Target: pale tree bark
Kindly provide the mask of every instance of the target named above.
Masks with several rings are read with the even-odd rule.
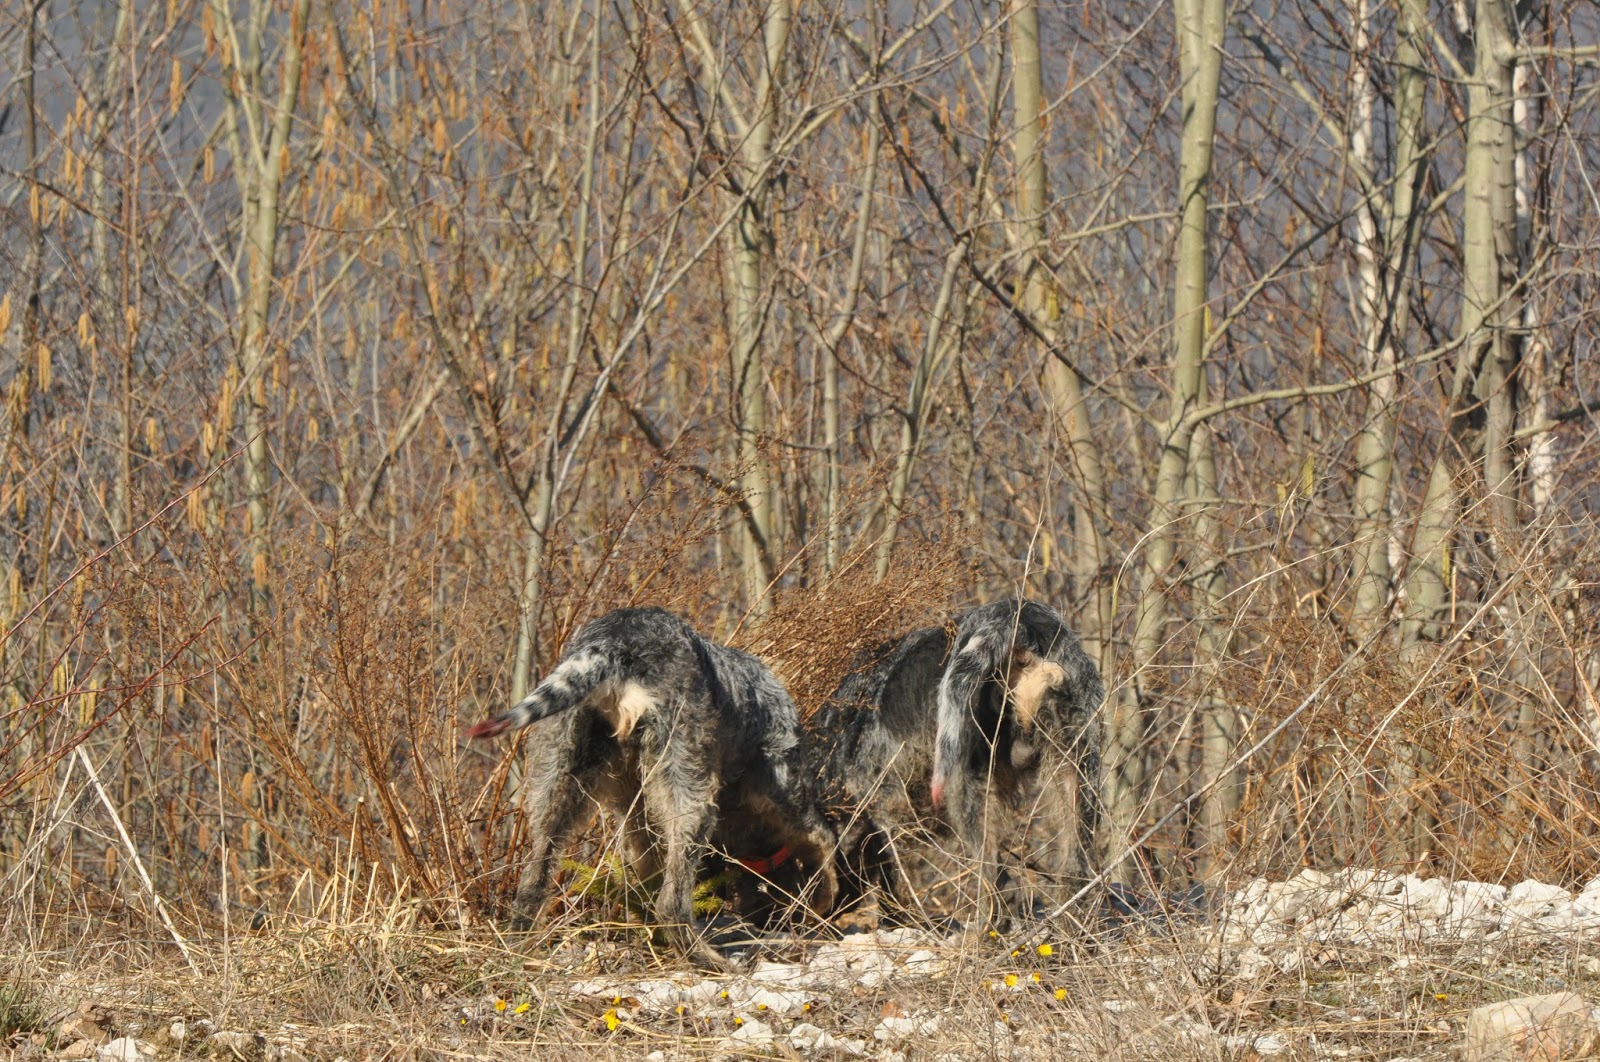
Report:
[[[246,253],[239,361],[240,387],[244,404],[244,463],[254,604],[262,605],[271,591],[270,560],[272,549],[267,385],[269,374],[271,318],[277,249],[284,222],[279,203],[291,158],[288,146],[300,93],[304,44],[311,10],[310,0],[296,0],[283,46],[278,90],[272,108],[266,107],[265,44],[268,5],[262,0],[254,0],[242,27],[233,18],[228,0],[210,0],[218,30],[226,129],[241,200],[241,227]]]
[[[772,560],[779,548],[774,487],[774,472],[760,444],[767,431],[766,384],[762,353],[766,301],[763,259],[770,254],[772,236],[768,220],[771,156],[791,21],[790,0],[767,0],[763,21],[764,55],[755,93],[756,110],[740,145],[744,191],[743,205],[733,228],[730,278],[735,406],[737,418],[737,456],[750,516],[737,524],[746,605],[759,617],[770,609],[774,575]]]
[[[883,525],[876,554],[875,581],[882,581],[887,575],[917,456],[921,446],[929,409],[939,380],[959,340],[961,325],[971,301],[971,289],[963,293],[960,307],[952,314],[951,306],[956,292],[956,280],[967,251],[967,238],[961,237],[946,255],[936,302],[928,320],[923,345],[908,392],[907,403],[901,417],[900,440],[895,463],[883,506]]]
[[[122,361],[117,411],[117,470],[109,516],[112,540],[121,538],[132,525],[131,455],[133,434],[129,388],[137,319],[118,296],[114,268],[115,190],[107,147],[119,114],[113,100],[123,73],[132,35],[134,12],[131,0],[119,4],[107,44],[107,58],[96,87],[89,147],[88,181],[91,205],[90,248],[94,285],[92,300],[97,345],[109,353],[115,352],[98,338],[123,336],[123,343],[108,345],[121,348]]]
[[[1487,407],[1483,445],[1483,478],[1489,501],[1489,514],[1499,535],[1509,534],[1520,524],[1514,437],[1522,383],[1517,372],[1522,349],[1518,300],[1512,296],[1522,273],[1516,222],[1515,67],[1515,9],[1511,0],[1479,0],[1475,19],[1476,69],[1468,100],[1478,91],[1482,110],[1474,106],[1468,145],[1464,264],[1464,327],[1469,339],[1466,350],[1480,363],[1473,396]]]
[[[1381,231],[1373,139],[1377,84],[1371,32],[1372,6],[1369,0],[1348,0],[1352,31],[1350,75],[1351,120],[1347,151],[1363,195],[1356,211],[1356,258],[1358,282],[1357,329],[1362,338],[1360,355],[1363,372],[1383,371],[1367,388],[1364,414],[1356,441],[1354,498],[1356,525],[1354,552],[1355,603],[1352,627],[1363,638],[1382,628],[1388,617],[1392,577],[1389,548],[1391,537],[1391,490],[1395,460],[1399,381],[1394,369],[1407,344],[1410,275],[1417,223],[1417,192],[1423,164],[1424,77],[1421,34],[1426,31],[1426,0],[1403,0],[1398,12],[1393,62],[1395,127],[1393,174]],[[1425,757],[1424,751],[1400,741],[1391,768],[1393,800],[1400,802],[1392,817],[1408,824],[1402,831],[1404,851],[1391,853],[1401,860],[1428,847],[1431,821],[1423,810],[1411,807],[1413,784]],[[1351,803],[1345,821],[1365,823],[1370,815],[1363,786],[1342,786],[1335,799]],[[1353,764],[1348,777],[1361,777]]]
[[[1513,9],[1510,0],[1478,0],[1474,16],[1475,66],[1469,82],[1463,232],[1463,286],[1460,348],[1452,379],[1446,431],[1434,459],[1412,543],[1412,560],[1407,582],[1408,606],[1401,637],[1407,647],[1437,637],[1448,608],[1451,571],[1450,541],[1460,517],[1455,473],[1462,459],[1476,456],[1467,430],[1476,410],[1483,423],[1481,449],[1483,482],[1489,495],[1488,514],[1495,527],[1509,530],[1518,522],[1512,446],[1515,425],[1518,346],[1514,300],[1507,297],[1517,278],[1513,90],[1514,58]]]
[[[278,91],[269,109],[265,43],[269,6],[264,0],[253,0],[241,27],[227,0],[210,0],[216,26],[224,105],[224,124],[240,199],[240,235],[246,251],[236,372],[244,408],[244,472],[247,506],[247,547],[251,561],[250,607],[263,609],[270,597],[272,547],[267,383],[269,375],[271,319],[278,242],[286,223],[280,207],[287,166],[291,164],[289,141],[300,94],[303,52],[311,9],[310,0],[298,0],[291,9],[290,22],[281,52]],[[244,777],[245,798],[251,809],[244,827],[245,856],[258,871],[268,866],[265,791],[253,762]],[[135,327],[130,318],[128,339],[130,363]]]
[[[1143,750],[1147,695],[1144,671],[1153,665],[1163,644],[1170,608],[1166,593],[1185,501],[1183,496],[1196,420],[1191,416],[1200,399],[1206,335],[1206,310],[1209,261],[1207,218],[1226,6],[1221,0],[1175,0],[1180,59],[1182,123],[1179,187],[1179,230],[1174,282],[1174,342],[1167,416],[1164,423],[1135,614],[1131,680],[1113,706],[1106,786],[1108,832],[1113,844],[1125,843],[1135,829],[1144,777]],[[1115,876],[1126,882],[1135,868],[1126,859],[1117,865]]]
[[[537,647],[537,631],[549,531],[553,519],[558,488],[558,464],[563,432],[562,422],[574,385],[587,333],[586,312],[587,293],[586,266],[601,114],[600,75],[601,5],[596,5],[596,23],[591,27],[587,103],[588,114],[577,211],[572,239],[572,277],[570,282],[565,360],[553,400],[548,403],[549,419],[544,440],[538,451],[526,539],[523,578],[519,593],[519,620],[511,680],[511,700],[520,702],[531,688]]]
[[[1533,154],[1542,115],[1542,97],[1534,92],[1534,65],[1527,60],[1516,64],[1514,79],[1514,121],[1521,142],[1515,156],[1515,192],[1519,257],[1523,263],[1531,263],[1538,257],[1546,236],[1542,230],[1535,230],[1534,163]],[[1522,360],[1527,381],[1528,422],[1532,425],[1548,425],[1553,414],[1550,337],[1537,291],[1531,288],[1523,293],[1521,308],[1524,348]],[[1529,507],[1535,521],[1544,515],[1554,497],[1560,462],[1556,433],[1546,430],[1535,433],[1528,443],[1527,471]]]
[[[1061,343],[1059,294],[1042,259],[1046,235],[1045,212],[1049,194],[1044,144],[1043,84],[1037,6],[1032,0],[1014,0],[1009,17],[1013,63],[1014,152],[1017,170],[1017,244],[1022,308],[1048,340],[1044,345],[1051,348]],[[1044,387],[1060,449],[1081,491],[1073,503],[1073,545],[1068,562],[1076,591],[1088,598],[1088,610],[1072,618],[1086,652],[1097,661],[1103,673],[1110,674],[1111,585],[1101,577],[1106,544],[1099,520],[1106,507],[1104,461],[1090,425],[1082,378],[1074,367],[1047,349],[1043,367]]]
[[[1357,215],[1357,257],[1360,286],[1363,371],[1389,370],[1367,389],[1365,413],[1356,445],[1355,507],[1357,520],[1355,630],[1364,635],[1382,625],[1390,596],[1390,502],[1397,420],[1398,377],[1393,373],[1398,355],[1406,349],[1409,320],[1409,278],[1416,246],[1418,189],[1424,161],[1424,83],[1422,39],[1427,23],[1426,0],[1402,0],[1397,20],[1394,62],[1394,171],[1382,234],[1378,226],[1376,188],[1365,187]],[[1358,173],[1375,174],[1372,141],[1377,84],[1372,71],[1369,0],[1349,0],[1355,40],[1351,68],[1353,110],[1349,149]]]
[[[1197,872],[1202,880],[1214,879],[1225,870],[1228,825],[1238,807],[1240,792],[1238,772],[1229,765],[1239,743],[1239,716],[1221,692],[1222,666],[1231,651],[1231,628],[1222,624],[1219,612],[1227,592],[1226,555],[1213,432],[1208,425],[1200,427],[1192,444],[1191,465],[1195,538],[1200,553],[1194,578],[1198,628],[1197,651],[1205,677],[1200,715],[1201,764],[1196,786],[1200,793]],[[1200,401],[1205,402],[1203,375]]]
[[[842,499],[841,413],[839,381],[839,349],[854,320],[864,280],[864,270],[876,184],[883,123],[880,92],[873,90],[868,107],[867,159],[860,195],[844,304],[823,338],[823,408],[825,443],[825,571],[831,574],[837,569],[841,555]]]

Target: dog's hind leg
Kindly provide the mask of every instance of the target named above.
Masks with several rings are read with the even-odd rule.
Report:
[[[529,924],[536,921],[549,889],[559,855],[568,841],[593,820],[599,809],[594,796],[613,780],[607,777],[609,763],[602,757],[596,757],[592,748],[580,747],[588,738],[585,728],[592,724],[579,713],[560,720],[545,733],[535,729],[519,800],[530,829],[527,857],[519,879],[514,911],[519,921]]]
[[[716,776],[692,765],[658,761],[646,772],[642,789],[646,818],[663,840],[662,881],[654,906],[661,933],[675,947],[696,962],[711,969],[727,971],[733,966],[697,933],[693,901],[696,872],[715,825],[716,813],[714,798],[718,788]]]

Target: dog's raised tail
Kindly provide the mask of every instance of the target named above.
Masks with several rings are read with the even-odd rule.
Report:
[[[572,708],[582,703],[603,683],[615,677],[615,663],[605,654],[581,651],[565,659],[526,697],[514,705],[469,728],[466,735],[474,739],[487,738],[522,727]]]
[[[981,685],[998,671],[1011,645],[991,634],[975,633],[963,641],[959,636],[939,686],[936,722],[936,737],[931,786],[931,800],[936,808],[943,803],[949,781],[959,775],[970,754],[972,736],[976,725],[972,715],[972,702]]]

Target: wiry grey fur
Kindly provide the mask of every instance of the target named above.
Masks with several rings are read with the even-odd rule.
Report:
[[[1059,615],[1036,601],[1011,599],[975,608],[957,617],[953,628],[925,628],[866,650],[825,707],[808,722],[840,842],[848,886],[858,891],[876,884],[893,904],[905,904],[905,880],[895,838],[918,825],[956,837],[983,868],[984,893],[991,904],[1004,895],[1008,903],[990,913],[999,921],[1023,905],[997,858],[1005,822],[995,811],[1036,805],[1070,851],[1058,862],[1067,882],[1084,882],[1092,875],[1099,819],[1100,729],[1097,713],[1104,691],[1098,670]]]
[[[756,657],[702,638],[683,620],[659,608],[615,610],[584,626],[569,642],[556,668],[524,700],[471,729],[472,737],[486,737],[550,718],[531,743],[521,802],[531,825],[531,853],[518,884],[518,909],[530,919],[544,901],[558,849],[603,808],[619,818],[634,866],[642,878],[662,873],[655,914],[672,938],[687,954],[711,965],[725,965],[713,949],[693,934],[693,887],[703,850],[714,841],[730,845],[733,857],[764,856],[787,845],[818,877],[813,906],[826,912],[834,897],[833,835],[817,810],[798,712],[786,689]],[[739,851],[764,839],[771,844],[762,851]]]

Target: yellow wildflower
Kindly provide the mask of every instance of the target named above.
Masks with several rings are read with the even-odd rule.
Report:
[[[1040,956],[1047,957],[1051,956],[1053,953],[1053,948],[1051,944],[1047,943],[1038,945],[1037,952]]]
[[[503,1013],[507,1007],[507,1002],[497,997],[494,1002],[495,1011]]]

